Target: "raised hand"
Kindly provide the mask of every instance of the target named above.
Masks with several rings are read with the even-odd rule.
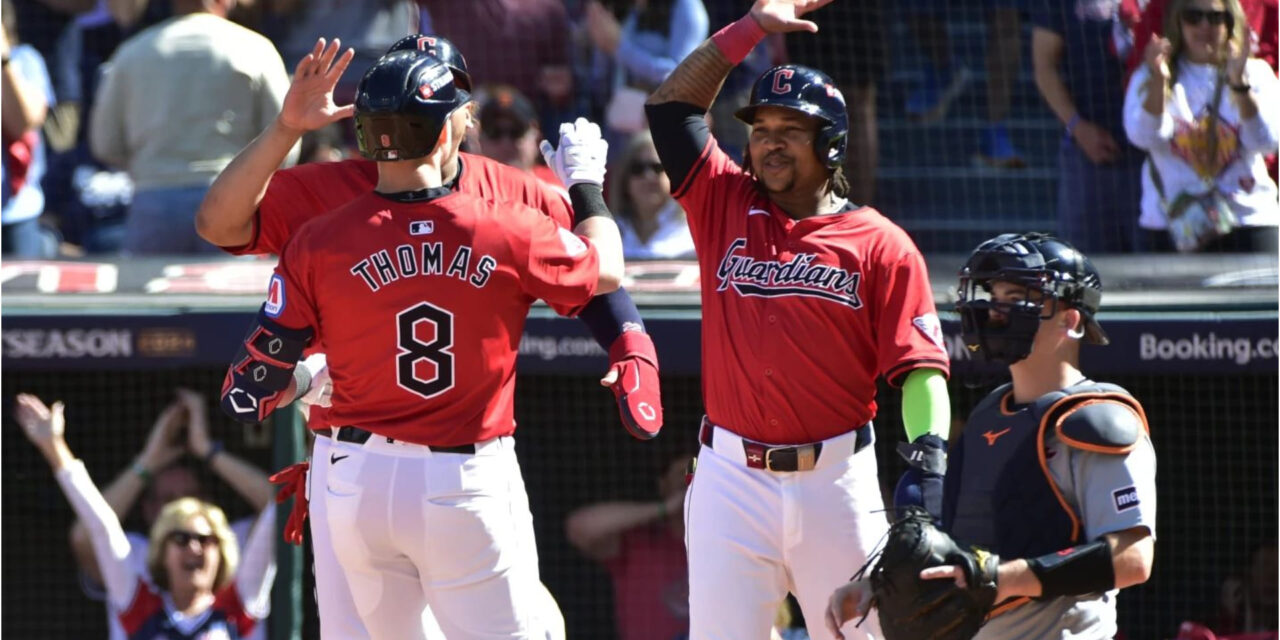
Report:
[[[178,399],[168,405],[160,414],[153,425],[138,461],[149,471],[157,471],[166,467],[181,457],[185,449],[181,431],[188,419],[186,407]]]
[[[554,148],[548,140],[541,141],[540,150],[546,162],[566,188],[583,183],[603,186],[606,166],[608,146],[602,136],[599,126],[583,118],[578,118],[574,123],[561,123],[559,143]]]
[[[813,33],[818,32],[818,25],[811,21],[798,19],[801,16],[828,4],[833,0],[756,0],[748,14],[768,33],[783,33],[799,31],[805,31]]]
[[[36,396],[20,392],[15,399],[15,418],[30,441],[43,452],[51,448],[55,442],[63,441],[65,432],[64,406],[62,402],[55,402],[52,407],[48,407]]]
[[[1153,34],[1144,51],[1144,61],[1147,66],[1152,77],[1167,81],[1171,78],[1169,63],[1172,53],[1172,43],[1167,39]]]
[[[195,457],[203,460],[212,449],[213,443],[209,433],[209,429],[205,397],[197,392],[186,388],[178,388],[176,392],[178,397],[178,401],[186,411],[188,418],[186,433],[186,449]]]
[[[339,106],[335,104],[333,94],[336,84],[354,56],[354,49],[349,48],[339,57],[340,40],[336,39],[327,45],[324,38],[318,38],[314,48],[298,64],[289,89],[285,96],[278,121],[281,126],[299,133],[319,129],[333,122],[352,116],[354,112],[354,105]]]
[[[1247,84],[1244,75],[1246,65],[1250,55],[1250,46],[1240,46],[1236,41],[1230,41],[1228,57],[1225,67],[1226,76],[1226,80],[1228,84],[1236,86]]]

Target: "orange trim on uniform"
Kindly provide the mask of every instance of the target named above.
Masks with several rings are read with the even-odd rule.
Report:
[[[996,617],[1012,611],[1022,606],[1031,602],[1032,598],[1025,596],[1019,596],[1004,601],[994,607],[987,613],[986,620],[988,621]]]
[[[1144,429],[1149,432],[1146,421],[1145,416],[1140,413],[1140,404],[1136,411],[1134,405],[1127,402],[1116,402],[1118,394],[1103,394],[1081,402],[1067,410],[1062,415],[1055,423],[1054,427],[1056,436],[1067,445],[1082,450],[1108,454],[1123,454],[1132,451],[1137,445],[1136,440],[1133,444],[1123,447],[1110,447],[1087,443],[1068,437],[1062,433],[1061,427],[1066,418],[1075,412],[1089,405],[1111,402],[1121,405],[1128,409],[1142,422]]]
[[[1001,414],[1005,416],[1012,416],[1017,413],[1008,408],[1011,403],[1013,392],[1011,389],[1002,397],[999,403],[999,409]]]
[[[1052,404],[1043,414],[1037,434],[1037,455],[1039,463],[1050,488],[1073,524],[1070,539],[1073,544],[1079,540],[1081,525],[1079,517],[1070,506],[1054,479],[1048,468],[1045,447],[1045,435],[1049,419],[1053,417],[1055,409],[1064,404],[1074,400],[1079,400],[1081,396],[1069,395]]]

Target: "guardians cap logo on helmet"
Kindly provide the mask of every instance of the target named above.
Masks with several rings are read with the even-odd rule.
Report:
[[[414,50],[390,53],[379,59],[366,73],[358,85],[355,100],[355,116],[357,136],[360,152],[364,157],[378,161],[404,160],[424,157],[433,151],[451,114],[470,100],[470,95],[456,86],[450,69],[440,60],[423,52]]]
[[[984,242],[975,249],[960,272],[957,308],[961,316],[963,339],[968,349],[988,360],[1010,364],[1028,357],[1040,322],[1057,314],[1059,302],[1080,311],[1084,318],[1085,328],[1083,336],[1088,343],[1106,345],[1110,341],[1095,318],[1100,305],[1102,290],[1100,275],[1087,258],[1065,241],[1044,233],[1002,234]],[[991,297],[992,284],[995,280],[1025,287],[1036,294],[1015,302],[994,301]],[[992,322],[992,310],[1003,316],[1003,322]]]
[[[439,59],[453,72],[455,84],[463,90],[469,93],[473,91],[473,86],[464,56],[450,41],[443,37],[418,34],[403,37],[388,49],[387,54],[399,51],[422,51]]]
[[[800,65],[789,64],[773,67],[760,76],[753,87],[748,105],[735,113],[736,118],[750,125],[754,122],[756,110],[763,106],[775,106],[797,111],[820,120],[821,124],[814,142],[815,151],[829,169],[843,165],[849,126],[845,100],[833,81],[825,73]]]

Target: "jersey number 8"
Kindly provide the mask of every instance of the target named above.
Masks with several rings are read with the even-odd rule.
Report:
[[[398,385],[425,398],[431,398],[454,387],[454,356],[450,350],[453,344],[453,313],[424,302],[400,312],[397,316],[397,340],[400,351],[396,361]],[[419,339],[419,331],[428,323],[434,326],[434,337],[428,342]],[[424,376],[419,375],[419,364],[422,360],[434,364],[434,374],[424,371]]]

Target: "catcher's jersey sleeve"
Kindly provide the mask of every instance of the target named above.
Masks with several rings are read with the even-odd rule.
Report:
[[[1068,447],[1050,434],[1046,438],[1047,462],[1054,480],[1081,519],[1085,540],[1094,540],[1105,534],[1143,526],[1154,536],[1156,531],[1156,459],[1154,449],[1148,436],[1144,435],[1130,453],[1119,455],[1092,452]]]
[[[287,328],[311,327],[327,357],[334,390],[327,418],[331,424],[359,426],[393,438],[426,444],[456,446],[512,433],[515,355],[528,309],[536,297],[567,305],[583,305],[594,293],[600,273],[595,247],[529,207],[485,201],[464,193],[439,191],[443,194],[418,202],[401,202],[371,193],[305,225],[285,248],[277,268],[278,298],[269,300],[265,310]]]

